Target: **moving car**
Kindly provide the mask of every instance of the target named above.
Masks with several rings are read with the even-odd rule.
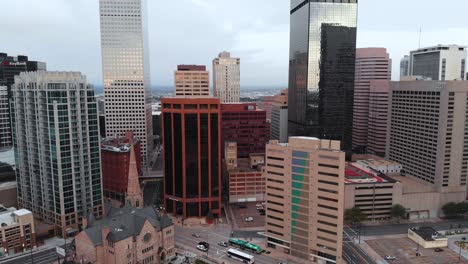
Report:
[[[209,243],[202,241],[201,243],[200,241],[198,245],[202,245],[203,246],[207,249],[209,249],[210,246]]]
[[[197,249],[202,251],[205,252],[209,249],[207,248],[202,245],[197,245],[196,247]]]
[[[193,237],[200,238],[200,235],[196,233],[192,234]]]
[[[245,218],[246,223],[247,222],[250,222],[254,220],[253,217],[249,217]]]
[[[397,258],[395,256],[387,255],[386,257],[385,255],[385,260],[394,260]]]
[[[219,242],[218,245],[224,247],[228,247],[228,243],[226,242]]]
[[[437,252],[443,252],[444,250],[440,248],[435,248],[434,251]]]

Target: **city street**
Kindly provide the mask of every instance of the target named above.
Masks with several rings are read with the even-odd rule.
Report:
[[[25,254],[19,257],[10,259],[4,261],[0,259],[0,263],[3,264],[28,264],[32,263],[39,264],[47,264],[52,263],[57,260],[56,248],[51,248],[53,249],[50,249],[38,252],[33,251],[33,256],[32,258],[30,253]]]
[[[231,263],[235,264],[241,262],[229,259],[226,255],[226,251],[231,247],[223,247],[218,245],[219,242],[227,242],[229,238],[231,230],[230,225],[219,224],[212,227],[201,227],[193,228],[176,226],[176,245],[181,247],[188,251],[192,252],[198,255],[198,256],[207,255],[211,258],[217,260],[221,263]],[[255,263],[264,264],[269,264],[276,263],[283,260],[273,258],[264,254],[259,255],[249,252],[245,252],[255,257]],[[210,245],[208,252],[203,252],[196,249],[196,245],[202,241],[208,242]],[[241,235],[237,238],[250,240],[252,237],[246,235],[255,233],[257,238],[259,235],[254,232],[248,232],[235,232],[233,236]],[[195,233],[200,235],[200,238],[192,237]]]

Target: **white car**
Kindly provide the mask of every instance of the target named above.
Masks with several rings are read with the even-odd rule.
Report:
[[[385,256],[385,260],[394,260],[397,258],[394,256],[387,255],[389,256]]]
[[[264,206],[260,203],[258,203],[257,202],[256,207],[262,207]]]
[[[208,250],[205,246],[201,245],[197,245],[196,247],[197,249],[202,251],[205,252]]]
[[[253,217],[249,217],[245,218],[246,223],[247,222],[250,222],[254,220]]]

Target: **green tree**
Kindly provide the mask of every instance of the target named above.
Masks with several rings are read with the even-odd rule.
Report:
[[[452,202],[445,204],[442,208],[442,210],[445,216],[449,218],[453,218],[457,216],[458,216],[460,210],[459,209],[459,205],[453,202]]]
[[[392,217],[397,218],[398,221],[406,216],[406,210],[403,206],[399,204],[396,204],[392,206],[391,211],[391,215]]]
[[[468,212],[468,203],[466,202],[461,202],[457,204],[458,209],[458,213],[460,214],[464,214]]]
[[[346,221],[355,222],[361,222],[366,220],[367,218],[367,216],[363,213],[359,207],[354,207],[345,210],[344,217]]]

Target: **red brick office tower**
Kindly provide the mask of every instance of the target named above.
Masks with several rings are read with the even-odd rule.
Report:
[[[212,214],[216,217],[221,212],[221,183],[221,139],[220,126],[221,114],[219,98],[202,97],[198,98],[162,98],[162,134],[164,174],[165,179],[164,190],[165,207],[168,213],[181,215],[185,218],[192,217],[204,217]]]
[[[267,115],[266,111],[258,109],[255,103],[230,103],[230,104],[221,104],[221,115],[222,113],[221,129],[223,142],[236,142],[237,146],[238,158],[249,158],[249,155],[255,153],[265,153],[265,146],[268,142],[270,138],[270,125],[267,121]]]

